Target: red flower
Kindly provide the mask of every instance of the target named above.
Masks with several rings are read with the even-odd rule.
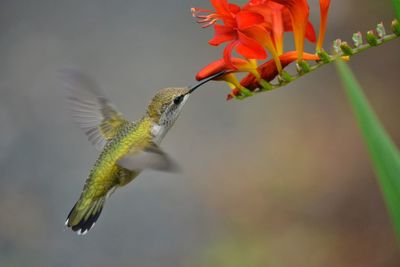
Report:
[[[301,61],[304,49],[304,40],[308,26],[309,8],[307,0],[271,0],[282,5],[286,7],[289,11],[291,19],[294,35],[296,51],[298,52],[298,61]]]
[[[319,56],[304,53],[304,43],[305,39],[316,43],[316,34],[313,26],[309,21],[309,8],[307,0],[250,0],[241,7],[230,3],[226,0],[210,0],[215,11],[196,8],[192,9],[193,14],[204,27],[214,25],[215,35],[208,43],[217,46],[227,42],[222,59],[213,62],[204,68],[197,74],[196,79],[200,80],[222,71],[226,71],[226,74],[218,78],[218,80],[225,80],[232,89],[231,97],[249,95],[258,88],[269,88],[267,82],[272,80],[281,73],[283,68],[295,61],[310,60],[319,60]],[[330,0],[320,0],[321,24],[316,51],[321,50],[325,34],[328,9],[330,4]],[[284,54],[284,33],[293,31],[296,50]],[[270,60],[259,66],[256,59],[266,59],[268,50],[274,60]],[[235,76],[234,72],[249,72],[247,76],[239,82]],[[233,49],[245,59],[231,57]]]
[[[279,72],[275,63],[273,60],[270,60],[261,65],[257,69],[258,73],[260,73],[261,78],[269,82],[273,80],[279,73]],[[259,79],[251,73],[250,73],[239,82],[241,86],[248,89],[251,91],[253,91],[261,86],[259,84]],[[298,55],[297,51],[291,51],[284,54],[279,57],[282,67],[284,68],[290,64],[298,59]],[[320,59],[316,54],[303,53],[302,58],[305,60],[311,60],[315,61]],[[240,95],[240,90],[236,88],[232,90],[231,94],[228,95],[227,99],[229,100],[236,96]]]
[[[326,28],[328,13],[329,8],[330,4],[330,0],[320,0],[320,6],[321,20],[320,25],[319,36],[317,44],[317,51],[320,51],[322,48],[325,37]]]
[[[239,91],[244,93],[249,92],[247,89],[241,86],[235,75],[232,74],[235,72],[248,72],[253,73],[254,76],[260,79],[260,75],[257,71],[257,66],[256,62],[252,61],[247,61],[240,58],[232,58],[231,62],[234,66],[234,68],[227,64],[224,59],[217,60],[211,63],[198,72],[196,79],[200,81],[222,71],[226,71],[226,74],[219,77],[214,80],[221,80],[226,81],[231,88],[237,88]]]
[[[224,50],[224,58],[227,64],[233,68],[234,66],[231,61],[232,50],[235,49],[237,53],[248,59],[265,59],[267,55],[265,48],[271,53],[280,70],[278,57],[283,53],[283,35],[285,31],[294,31],[296,48],[298,52],[298,60],[301,60],[304,44],[305,35],[311,41],[315,42],[315,32],[312,25],[308,21],[309,8],[306,0],[252,0],[241,8],[236,5],[228,3],[227,0],[210,0],[216,12],[208,10],[196,8],[192,9],[193,15],[199,19],[198,22],[203,24],[203,27],[208,27],[214,24],[215,34],[214,38],[209,41],[209,44],[216,46],[229,41]],[[222,20],[222,25],[215,23]],[[211,13],[206,15],[202,13]]]
[[[216,46],[226,42],[230,43],[224,48],[224,58],[227,64],[233,68],[234,66],[231,61],[232,50],[235,49],[238,54],[250,59],[265,59],[267,55],[263,47],[255,37],[260,33],[260,26],[264,21],[264,17],[255,12],[243,10],[237,5],[230,4],[225,0],[211,0],[212,4],[216,11],[217,12],[206,15],[199,14],[208,10],[205,10],[196,8],[192,10],[194,16],[200,19],[198,23],[206,23],[205,27],[215,24],[218,20],[222,20],[225,25],[214,25],[215,33],[214,38],[209,41],[209,44]],[[262,34],[267,33],[263,31]]]
[[[282,68],[277,57],[283,54],[283,44],[284,32],[294,31],[296,44],[296,49],[298,52],[298,60],[301,60],[301,56],[303,52],[304,42],[305,37],[312,42],[316,41],[315,31],[312,25],[308,20],[308,6],[307,1],[300,0],[296,1],[276,0],[255,0],[251,1],[242,8],[245,10],[249,10],[261,14],[264,18],[264,25],[266,29],[270,34],[269,36],[264,34],[264,41],[260,41],[271,53],[280,72]],[[303,9],[307,11],[303,14],[297,15]],[[303,24],[307,26],[303,27],[298,26]],[[294,13],[297,16],[293,16]]]
[[[252,69],[256,69],[256,66],[254,66],[249,62],[243,59],[239,58],[232,58],[231,61],[234,66],[234,68],[230,67],[232,66],[227,65],[224,59],[220,59],[211,63],[199,71],[196,76],[196,80],[200,81],[222,71],[227,71],[227,73],[232,72],[248,72],[252,70]]]
[[[242,8],[248,10],[256,11],[264,17],[266,28],[272,32],[273,38],[277,49],[280,56],[283,52],[283,36],[284,32],[288,32],[293,31],[292,21],[290,12],[287,6],[281,3],[278,3],[271,0],[257,0],[255,1],[251,1]],[[307,17],[307,24],[305,33],[305,37],[311,42],[316,43],[316,36],[315,31],[313,25],[309,22]]]
[[[230,4],[225,0],[211,0],[211,4],[212,4],[216,11],[214,14],[212,10],[210,10],[199,8],[192,8],[191,10],[193,16],[199,19],[197,22],[204,25],[201,27],[208,27],[214,24],[219,20],[222,20],[224,24],[232,26],[234,23],[235,14],[240,11],[240,7],[234,4]],[[203,15],[203,13],[211,13],[207,15]]]
[[[273,80],[278,74],[277,68],[272,60],[270,60],[260,65],[257,69],[261,76],[261,78],[269,82]],[[298,59],[297,51],[289,51],[279,57],[283,68],[287,67],[291,63]],[[250,73],[245,77],[241,80],[241,85],[251,90],[255,89],[259,87],[257,79],[254,75]],[[320,58],[315,54],[303,53],[302,58],[305,60],[311,60],[316,61]]]

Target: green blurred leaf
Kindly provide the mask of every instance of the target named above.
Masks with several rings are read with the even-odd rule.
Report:
[[[400,0],[392,0],[395,10],[397,16],[397,20],[398,18],[400,21]]]
[[[341,61],[337,61],[337,68],[345,89],[346,93],[363,135],[369,151],[375,171],[377,175],[390,214],[394,223],[398,238],[400,242],[400,153],[391,139],[384,129],[376,115],[372,109],[358,82],[354,76],[351,70],[345,62]]]

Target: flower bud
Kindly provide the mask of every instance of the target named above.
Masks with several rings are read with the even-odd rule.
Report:
[[[398,20],[396,19],[392,21],[392,29],[393,33],[397,36],[400,36],[400,24]]]
[[[350,60],[350,56],[342,56],[341,59],[346,62],[349,62]]]
[[[343,42],[340,44],[340,48],[344,55],[350,56],[353,55],[353,49],[349,46],[347,42]]]
[[[291,75],[287,72],[286,71],[282,71],[282,73],[277,77],[280,84],[286,83],[290,83],[293,79]]]
[[[310,66],[307,62],[303,61],[301,61],[297,63],[297,69],[300,74],[305,73],[311,72],[310,71]]]
[[[336,54],[339,54],[341,50],[340,47],[341,43],[342,43],[341,39],[336,39],[333,43],[333,48]]]
[[[363,44],[363,40],[361,32],[356,32],[358,33],[354,33],[352,39],[354,43],[354,45],[357,49],[359,47]]]
[[[378,40],[376,36],[372,30],[371,30],[367,32],[366,37],[368,43],[372,46],[377,46],[378,44]]]
[[[287,72],[286,71],[282,71],[281,75],[283,79],[287,82],[291,82],[293,79],[291,75]]]
[[[321,51],[320,51],[317,53],[319,57],[322,61],[322,62],[326,63],[330,63],[331,62],[331,58],[327,52],[323,50]]]
[[[381,23],[380,23],[377,25],[376,30],[377,32],[379,37],[382,38],[386,35],[386,31],[384,26],[382,21]]]
[[[260,79],[258,82],[260,86],[261,86],[263,90],[272,90],[273,88],[271,84],[265,80],[264,79]]]

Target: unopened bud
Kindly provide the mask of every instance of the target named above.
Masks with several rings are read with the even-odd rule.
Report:
[[[261,86],[263,90],[267,90],[268,91],[273,89],[272,85],[270,83],[263,79],[260,79],[258,82],[260,86]]]
[[[317,53],[320,59],[321,60],[323,60],[321,61],[325,63],[329,63],[331,62],[331,58],[327,52],[323,50],[321,51],[320,51]]]
[[[279,84],[280,83],[287,83],[291,82],[293,78],[292,77],[288,72],[284,71],[282,71],[282,72],[278,77]]]
[[[398,20],[396,19],[392,21],[392,29],[393,33],[397,36],[400,36],[400,24]]]
[[[376,30],[378,34],[379,37],[382,38],[386,35],[386,32],[383,22],[382,22],[378,24],[376,28]]]
[[[344,55],[350,56],[353,55],[353,51],[351,47],[349,46],[347,42],[342,42],[340,46],[340,48]]]
[[[342,43],[341,39],[336,39],[333,43],[333,48],[336,54],[339,54],[341,50],[340,47],[341,43]]]
[[[234,93],[231,93],[227,95],[226,99],[227,101],[231,100],[236,97]]]
[[[350,61],[350,56],[342,56],[341,59],[346,62]]]
[[[371,30],[367,32],[366,37],[368,43],[372,46],[377,46],[378,44],[378,40],[376,36],[372,30]]]
[[[354,33],[352,39],[354,43],[354,46],[357,48],[363,44],[363,40],[361,32],[356,32],[358,33]]]
[[[297,69],[299,72],[300,73],[306,73],[310,72],[310,65],[305,61],[301,61],[297,63]]]
[[[241,91],[239,92],[245,96],[252,96],[253,94],[250,90],[242,86],[241,85],[238,89]]]

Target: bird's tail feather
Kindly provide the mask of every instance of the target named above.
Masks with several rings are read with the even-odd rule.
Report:
[[[81,199],[77,202],[70,212],[65,223],[66,226],[70,228],[74,231],[79,235],[83,235],[87,233],[95,224],[101,213],[105,202],[106,196],[91,200]]]

